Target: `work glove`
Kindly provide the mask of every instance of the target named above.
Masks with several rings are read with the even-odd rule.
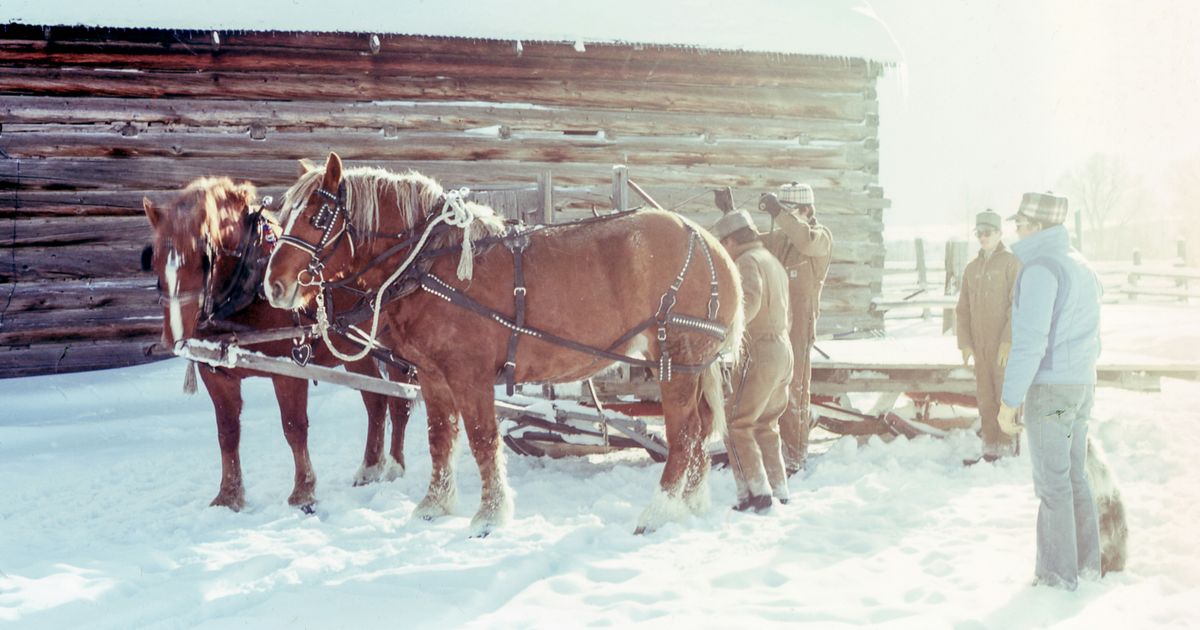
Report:
[[[714,203],[722,213],[734,212],[734,205],[732,195],[731,187],[725,187],[714,190]]]
[[[1011,349],[1011,342],[1001,342],[999,346],[997,357],[997,366],[1002,369],[1005,368],[1008,360]]]
[[[764,193],[760,196],[759,205],[759,209],[768,213],[774,220],[783,209],[775,193]]]
[[[1010,407],[1006,404],[1002,402],[998,415],[998,423],[1001,430],[1006,434],[1010,436],[1015,436],[1019,434],[1023,428],[1023,424],[1018,413],[1018,409]]]
[[[973,353],[973,349],[970,347],[964,347],[966,348],[961,348],[962,358],[964,366],[969,365],[969,361]]]

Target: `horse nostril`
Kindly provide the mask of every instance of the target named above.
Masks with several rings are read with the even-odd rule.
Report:
[[[283,297],[284,291],[284,287],[280,281],[274,281],[271,286],[273,296],[277,298]]]

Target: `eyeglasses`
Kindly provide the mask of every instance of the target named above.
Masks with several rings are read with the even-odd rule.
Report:
[[[978,237],[989,237],[997,233],[998,231],[992,228],[977,228],[975,231],[975,235]]]
[[[1033,226],[1035,222],[1032,222],[1023,218],[1019,218],[1015,220],[1015,224],[1018,229],[1027,229]]]

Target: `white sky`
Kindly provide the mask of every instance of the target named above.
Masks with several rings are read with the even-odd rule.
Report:
[[[1166,0],[1137,3],[1114,0],[932,0],[919,5],[901,0],[871,0],[871,5],[898,41],[905,59],[903,88],[897,72],[881,82],[881,182],[894,204],[887,216],[889,228],[896,224],[968,222],[975,212],[989,206],[1003,213],[1014,209],[1022,192],[1055,187],[1064,172],[1095,152],[1120,154],[1145,177],[1152,194],[1162,184],[1171,161],[1197,154],[1196,132],[1200,127],[1200,47],[1195,43],[1200,27],[1200,3]]]

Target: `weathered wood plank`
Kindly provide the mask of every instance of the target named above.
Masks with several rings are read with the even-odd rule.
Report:
[[[11,223],[11,231],[6,245],[20,247],[60,247],[77,245],[116,244],[127,246],[138,243],[147,244],[150,239],[150,226],[146,217],[92,217],[83,222],[75,218],[33,218],[16,220]]]
[[[661,165],[680,166],[706,165],[745,168],[767,168],[787,165],[799,168],[868,170],[878,165],[878,152],[853,144],[824,144],[817,146],[779,140],[731,140],[707,142],[698,137],[623,137],[612,139],[592,136],[531,134],[503,138],[472,133],[400,132],[390,137],[376,131],[269,132],[260,141],[247,133],[163,132],[155,130],[129,137],[114,132],[28,132],[4,134],[3,149],[10,158],[177,158],[181,159],[235,157],[240,159],[273,158],[282,155],[315,155],[336,147],[343,159],[421,161],[427,160],[619,163],[623,162],[632,167]]]
[[[95,278],[77,281],[22,282],[0,288],[0,295],[6,296],[5,321],[19,313],[77,309],[97,309],[109,307],[116,307],[125,309],[155,307],[157,299],[156,278],[149,272],[139,276],[124,278]]]
[[[20,169],[19,185],[22,190],[50,190],[65,187],[109,190],[181,187],[196,177],[218,174],[232,174],[262,186],[289,185],[296,180],[296,158],[323,159],[322,155],[282,156],[279,160],[255,159],[209,159],[172,160],[168,158],[0,160],[0,184],[10,188],[18,185],[17,162]],[[695,166],[686,168],[653,166],[639,167],[633,176],[647,190],[662,184],[694,186],[698,189],[728,185],[740,189],[774,189],[792,180],[807,181],[816,188],[863,190],[876,182],[873,174],[848,170],[818,170],[780,164],[776,168],[744,170],[733,173],[727,167]],[[534,162],[406,161],[373,160],[363,163],[349,163],[348,167],[368,165],[399,171],[414,169],[440,180],[469,186],[536,182],[537,173],[548,170],[554,171],[556,184],[570,186],[582,184],[601,185],[608,180],[608,164]],[[0,193],[0,200],[10,195]]]
[[[25,282],[64,279],[76,279],[98,277],[125,277],[142,274],[140,256],[143,243],[79,245],[71,247],[30,247],[12,248],[12,255],[0,256],[0,282]]]
[[[153,72],[233,73],[246,72],[299,73],[318,75],[351,74],[420,77],[474,77],[504,80],[588,81],[607,80],[635,81],[650,86],[704,83],[710,85],[752,89],[762,87],[794,87],[823,92],[863,92],[874,83],[874,77],[814,68],[804,72],[779,64],[726,63],[736,58],[723,55],[696,55],[674,60],[652,51],[634,52],[616,60],[593,54],[550,55],[524,54],[481,54],[469,49],[446,53],[423,50],[404,51],[394,50],[366,56],[363,50],[324,49],[319,51],[273,48],[250,49],[225,46],[220,54],[200,54],[178,47],[161,48],[127,47],[115,42],[102,45],[56,42],[53,46],[38,49],[17,45],[4,46],[4,65],[35,67],[122,68]]]
[[[775,117],[735,116],[703,113],[628,111],[507,104],[501,106],[482,103],[454,104],[413,101],[397,102],[307,101],[238,101],[207,99],[130,99],[106,97],[71,97],[0,95],[0,114],[4,115],[5,130],[44,129],[44,125],[107,125],[116,131],[130,123],[139,129],[155,124],[194,127],[247,128],[252,124],[277,129],[357,128],[453,132],[499,125],[518,132],[594,132],[602,130],[611,136],[693,135],[720,138],[806,139],[816,141],[868,142],[868,148],[877,147],[877,129],[860,121],[833,121]]]
[[[859,121],[878,115],[878,103],[862,94],[815,95],[806,90],[783,88],[752,90],[692,85],[656,86],[653,90],[633,81],[590,81],[492,80],[483,78],[415,77],[396,75],[318,75],[262,73],[195,73],[107,72],[75,68],[22,68],[0,67],[0,92],[68,96],[113,96],[132,98],[216,97],[273,100],[396,100],[510,102],[654,111],[697,112]]]
[[[13,347],[0,347],[0,378],[83,371],[123,367],[145,363],[170,357],[158,347],[159,334],[133,339],[100,342],[86,341],[41,344]]]

